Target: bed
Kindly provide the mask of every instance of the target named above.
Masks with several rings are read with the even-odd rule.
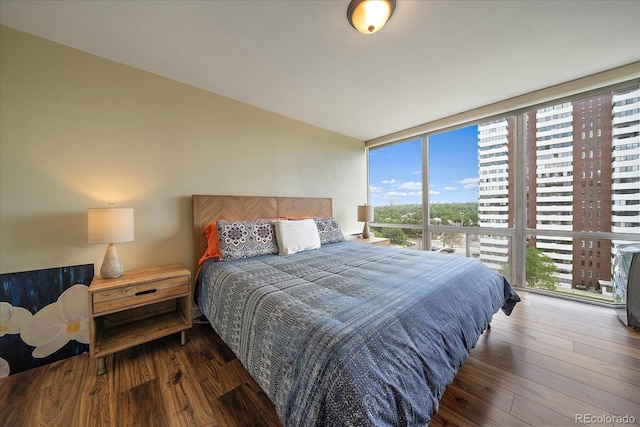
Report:
[[[300,221],[315,221],[322,241],[319,247],[286,255],[275,253],[244,253],[221,262],[207,258],[199,268],[195,294],[197,304],[214,328],[273,402],[284,426],[424,426],[437,410],[440,398],[495,313],[501,309],[508,315],[520,298],[503,277],[473,259],[410,249],[354,243],[337,237],[329,199],[214,196],[193,196],[195,259],[208,250],[208,235],[202,231],[214,220],[223,242],[226,231],[241,224],[255,225],[255,219],[293,218]]]

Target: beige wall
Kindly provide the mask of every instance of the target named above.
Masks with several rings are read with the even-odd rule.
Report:
[[[87,245],[86,209],[114,203],[119,207],[135,207],[135,241],[116,245],[127,269],[178,262],[192,267],[191,194],[217,194],[333,197],[334,213],[345,232],[357,232],[362,225],[355,221],[357,204],[366,201],[366,162],[363,142],[318,128],[208,92],[4,27],[0,30],[0,273],[78,264],[94,263],[98,272],[106,246]]]

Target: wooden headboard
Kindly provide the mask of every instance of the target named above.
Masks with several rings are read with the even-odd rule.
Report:
[[[304,216],[327,217],[332,216],[332,198],[282,197],[240,196],[205,195],[192,195],[193,215],[194,261],[197,262],[207,248],[207,239],[202,229],[213,220],[242,220],[265,219],[284,217],[300,217]]]

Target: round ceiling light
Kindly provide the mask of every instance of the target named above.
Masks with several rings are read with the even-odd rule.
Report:
[[[352,0],[348,6],[347,15],[349,23],[360,32],[364,34],[372,34],[380,30],[392,16],[395,10],[396,0]]]

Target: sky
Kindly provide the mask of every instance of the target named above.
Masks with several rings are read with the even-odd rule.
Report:
[[[450,202],[478,202],[478,168],[477,125],[469,127],[432,136],[429,139],[429,159],[430,199],[431,203]],[[406,142],[369,151],[369,163],[370,205],[390,205],[392,198],[396,205],[422,203],[421,146],[420,138]]]

